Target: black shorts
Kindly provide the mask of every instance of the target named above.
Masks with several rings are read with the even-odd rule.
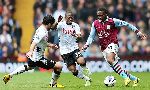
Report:
[[[44,58],[42,58],[38,61],[32,61],[30,58],[28,61],[28,66],[31,67],[40,67],[48,70],[49,69],[55,68],[54,67],[56,63],[55,61],[51,60],[49,60],[43,57]]]
[[[75,63],[79,57],[83,57],[83,56],[79,51],[81,50],[77,49],[67,54],[65,54],[61,55],[64,61],[67,65],[68,68],[70,65],[76,64]]]

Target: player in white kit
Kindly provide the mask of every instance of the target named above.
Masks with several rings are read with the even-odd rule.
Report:
[[[58,48],[57,45],[51,44],[47,42],[48,40],[48,32],[51,28],[55,21],[55,19],[50,15],[48,15],[44,17],[42,24],[36,31],[34,35],[32,43],[31,43],[29,52],[26,53],[26,55],[29,59],[27,64],[19,67],[11,73],[7,75],[4,76],[3,80],[5,83],[5,84],[15,75],[17,75],[29,70],[34,69],[36,66],[39,67],[46,69],[52,69],[52,68],[54,69],[55,79],[57,80],[59,77],[62,67],[61,63],[60,62],[56,62],[52,60],[49,60],[44,57],[44,52],[46,47],[57,48]],[[49,86],[52,87],[64,87],[63,85],[57,84],[57,82],[52,84],[51,85],[51,82]]]
[[[91,79],[87,76],[83,74],[79,69],[79,72],[76,68],[76,63],[78,64],[85,69],[88,70],[86,67],[86,62],[83,57],[81,53],[80,52],[78,44],[77,39],[80,39],[81,38],[81,34],[79,25],[77,23],[73,22],[73,15],[71,11],[67,11],[65,15],[65,18],[66,20],[62,22],[58,23],[57,28],[58,32],[59,42],[60,53],[64,61],[67,65],[68,69],[73,73],[73,75],[81,79],[84,79],[86,82],[85,86],[89,86],[91,81]]]

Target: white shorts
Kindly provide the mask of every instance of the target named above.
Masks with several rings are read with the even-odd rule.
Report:
[[[119,61],[117,60],[121,58],[119,58],[117,52],[118,54],[118,50],[119,48],[117,44],[112,43],[108,45],[106,49],[102,52],[105,60],[107,61],[107,55],[108,53],[112,53],[112,52],[116,54],[115,58],[115,62],[113,63],[117,63]]]

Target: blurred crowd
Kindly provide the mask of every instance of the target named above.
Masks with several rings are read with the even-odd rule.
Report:
[[[0,60],[3,57],[8,57],[13,55],[17,55],[20,51],[20,42],[22,34],[22,30],[19,24],[13,17],[15,10],[15,0],[0,0]]]
[[[136,26],[141,32],[146,33],[149,37],[150,33],[150,0],[36,0],[35,4],[34,5],[34,26],[36,30],[40,24],[41,26],[42,19],[45,15],[49,14],[53,15],[55,19],[57,19],[59,15],[65,16],[65,11],[69,9],[70,11],[71,9],[74,14],[75,20],[80,26],[83,38],[83,41],[78,44],[81,48],[85,43],[87,39],[90,32],[90,28],[92,23],[96,18],[96,12],[97,8],[101,7],[105,7],[108,9],[109,13],[109,17],[116,18],[127,21],[128,22]],[[149,40],[140,40],[133,31],[129,30],[125,27],[121,27],[120,30],[118,37],[119,41],[119,55],[150,55],[150,44]],[[101,58],[102,54],[97,44],[98,38],[97,39],[96,37],[94,42],[87,51],[84,55],[86,57],[96,57]],[[53,32],[50,32],[50,38],[49,36],[50,42],[52,42],[58,44],[58,42],[57,31]],[[59,55],[59,50],[49,50],[49,52],[53,55]]]

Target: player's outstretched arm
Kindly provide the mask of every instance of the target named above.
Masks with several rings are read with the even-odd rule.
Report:
[[[59,19],[52,25],[51,29],[54,30],[56,29],[59,22],[62,21],[63,17],[61,15],[57,18]]]
[[[96,35],[96,30],[94,26],[94,24],[93,22],[91,29],[91,31],[86,43],[82,49],[84,52],[86,50],[93,41]]]
[[[137,35],[138,36],[142,39],[147,39],[146,35],[141,32],[133,25],[125,21],[123,21],[119,19],[113,18],[113,20],[115,24],[116,27],[120,27],[125,26],[136,33]]]
[[[30,46],[30,49],[26,54],[27,57],[30,58],[32,57],[33,51],[36,45],[35,41],[34,43],[33,41]]]

